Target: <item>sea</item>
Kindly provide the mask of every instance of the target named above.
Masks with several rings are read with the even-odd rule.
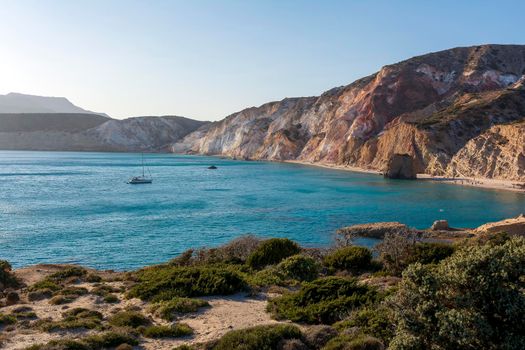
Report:
[[[389,180],[378,175],[353,172],[287,163],[233,160],[215,157],[163,154],[144,154],[145,171],[153,177],[153,184],[134,185],[126,184],[129,177],[142,174],[141,154],[127,153],[0,151],[0,259],[8,260],[15,268],[41,263],[74,263],[101,269],[128,270],[169,260],[189,248],[214,247],[246,234],[268,237],[287,237],[309,247],[324,247],[333,244],[336,229],[349,225],[375,222],[398,221],[416,228],[428,228],[435,220],[446,219],[452,227],[471,228],[484,223],[514,216],[525,211],[525,194],[515,192],[459,186],[430,181]],[[363,240],[361,244],[374,245],[374,240]],[[218,169],[207,169],[214,164]]]

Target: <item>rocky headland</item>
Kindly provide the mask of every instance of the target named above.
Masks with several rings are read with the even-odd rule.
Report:
[[[525,116],[525,45],[483,45],[451,49],[412,58],[402,62],[386,66],[376,73],[345,86],[332,89],[317,97],[289,98],[240,111],[191,133],[171,147],[173,152],[228,156],[237,158],[281,161],[292,160],[315,164],[352,167],[383,172],[393,177],[414,178],[414,174],[425,174],[434,176],[474,178],[478,177],[523,182],[525,178],[525,148],[523,128]]]

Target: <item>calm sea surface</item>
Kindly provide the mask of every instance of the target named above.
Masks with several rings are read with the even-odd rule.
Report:
[[[16,267],[39,263],[77,263],[99,268],[128,269],[165,261],[190,247],[215,246],[247,232],[269,237],[288,237],[308,246],[330,245],[336,228],[352,224],[381,221],[400,221],[419,228],[429,227],[435,219],[446,219],[455,227],[474,227],[485,222],[513,216],[525,211],[525,194],[470,188],[436,183],[386,180],[379,176],[281,163],[235,161],[209,157],[164,154],[144,155],[154,180],[152,185],[128,185],[125,180],[140,173],[140,154],[0,151],[0,259],[7,259]],[[213,163],[218,170],[206,170]]]

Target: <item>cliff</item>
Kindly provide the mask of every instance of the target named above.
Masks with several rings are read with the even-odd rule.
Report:
[[[395,64],[383,67],[379,72],[342,87],[334,88],[317,97],[290,98],[243,110],[196,131],[170,147],[175,152],[220,155],[253,159],[280,160],[299,160],[326,164],[345,165],[384,171],[392,157],[397,154],[409,155],[412,159],[411,165],[417,172],[438,175],[482,176],[525,181],[521,127],[516,123],[525,119],[525,93],[523,86],[525,70],[525,45],[485,45],[452,49],[420,56]]]

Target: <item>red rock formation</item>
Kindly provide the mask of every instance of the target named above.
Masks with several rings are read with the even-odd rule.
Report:
[[[358,80],[347,86],[332,89],[317,97],[287,99],[240,111],[191,135],[173,147],[174,151],[224,155],[247,158],[277,160],[295,159],[307,161],[349,165],[382,170],[393,154],[407,154],[413,157],[416,171],[440,175],[453,171],[451,160],[467,143],[495,125],[525,118],[525,97],[521,89],[523,82],[519,80],[525,72],[525,46],[511,45],[486,45],[466,48],[457,48],[415,57],[399,63],[383,67],[378,73]],[[506,172],[493,172],[491,176],[506,177]]]

